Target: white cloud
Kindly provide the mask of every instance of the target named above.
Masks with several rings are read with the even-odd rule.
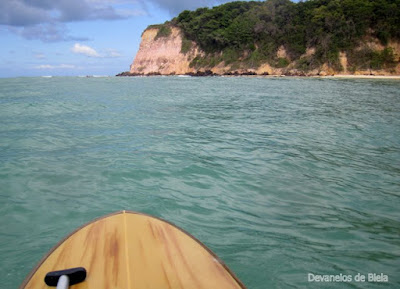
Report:
[[[73,47],[71,49],[72,52],[78,54],[82,54],[91,57],[101,57],[101,55],[94,49],[88,46],[77,43],[75,43]]]
[[[75,43],[73,47],[71,49],[72,52],[76,54],[80,54],[85,55],[89,57],[102,58],[117,58],[122,56],[122,55],[118,50],[110,48],[106,49],[101,52],[100,53],[93,48],[89,46],[80,44],[81,43]]]
[[[167,11],[172,15],[175,16],[177,15],[184,10],[195,10],[196,8],[213,6],[232,1],[233,0],[150,0],[146,1],[142,0],[140,1],[144,3],[149,2],[151,2],[155,4],[161,8]]]
[[[206,6],[210,7],[219,4],[228,2],[233,0],[0,0],[0,29],[4,26],[10,31],[30,40],[36,39],[46,42],[75,41],[86,41],[89,37],[70,35],[66,25],[73,22],[101,20],[105,21],[116,20],[122,20],[140,16],[151,16],[153,10],[155,5],[174,16],[186,9],[192,10],[197,8]]]
[[[78,68],[74,65],[67,64],[51,65],[47,64],[44,64],[33,67],[36,69],[73,69]]]
[[[106,52],[106,57],[115,58],[120,57],[123,55],[120,52],[115,49],[107,49]]]
[[[46,58],[45,54],[38,52],[39,53],[35,53],[34,56],[36,59],[42,59]]]

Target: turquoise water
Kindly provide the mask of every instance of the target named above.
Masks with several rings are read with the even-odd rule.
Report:
[[[133,78],[61,78],[0,78],[0,266],[3,288],[17,288],[30,270],[50,248],[69,232],[96,217],[122,209],[144,212],[169,220],[194,235],[219,255],[249,288],[400,288],[400,81],[281,78],[190,78],[168,77]],[[382,273],[388,276],[389,282],[308,283],[308,273],[339,275]]]

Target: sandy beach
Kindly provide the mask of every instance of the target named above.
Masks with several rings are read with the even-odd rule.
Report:
[[[347,75],[337,74],[339,75],[327,76],[323,76],[323,78],[355,78],[372,79],[399,79],[400,81],[400,75]],[[321,76],[316,76],[319,77]]]

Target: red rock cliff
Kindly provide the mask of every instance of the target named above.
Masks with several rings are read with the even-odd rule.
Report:
[[[189,42],[189,48],[186,53],[182,53],[182,41],[183,43],[182,31],[177,27],[170,26],[167,35],[159,36],[160,27],[154,26],[145,30],[142,35],[140,47],[138,52],[130,68],[130,74],[141,74],[145,75],[158,74],[165,75],[195,73],[198,71],[190,66],[191,61],[197,56],[204,56],[205,54],[198,46],[195,42]],[[342,71],[335,71],[325,63],[321,67],[308,71],[301,71],[296,69],[296,65],[303,57],[307,57],[315,53],[315,49],[311,47],[298,61],[289,61],[289,64],[284,68],[276,68],[267,63],[262,64],[256,68],[245,67],[239,58],[235,68],[222,62],[212,67],[201,67],[199,71],[209,70],[217,74],[223,74],[235,71],[239,73],[253,72],[259,74],[279,75],[283,74],[294,75],[330,75],[337,74],[374,75],[400,75],[400,43],[396,42],[390,42],[388,46],[393,50],[397,65],[390,70],[364,70],[350,71],[348,64],[346,53],[340,52],[340,63],[342,67]],[[385,47],[379,44],[379,41],[375,39],[369,39],[360,43],[359,49],[367,47],[376,51],[382,51]],[[277,52],[277,57],[286,58],[286,52],[283,46]]]
[[[159,30],[158,28],[149,28],[144,31],[142,35],[140,47],[138,52],[130,68],[130,72],[134,74],[144,74],[159,73],[164,75],[175,74],[184,74],[195,70],[189,67],[190,62],[197,54],[201,53],[196,44],[192,41],[191,49],[185,54],[181,52],[182,44],[182,38],[180,29],[175,27],[171,27],[171,31],[169,35],[164,37],[157,37]]]

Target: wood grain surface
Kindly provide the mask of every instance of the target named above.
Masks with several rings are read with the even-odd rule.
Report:
[[[218,257],[196,239],[177,227],[165,221],[146,215],[125,211],[121,211],[96,220],[82,227],[67,237],[49,252],[26,279],[20,288],[38,289],[50,288],[44,282],[44,277],[48,272],[76,267],[85,267],[87,271],[86,281],[69,287],[75,289],[163,289],[176,288],[217,289],[246,288]]]

